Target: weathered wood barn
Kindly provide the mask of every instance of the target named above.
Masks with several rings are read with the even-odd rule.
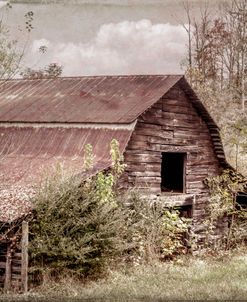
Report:
[[[183,76],[177,75],[145,75],[141,76],[101,76],[30,80],[10,80],[0,83],[0,222],[11,222],[29,211],[31,206],[29,196],[33,194],[41,179],[52,171],[52,167],[58,163],[78,174],[82,171],[84,144],[91,144],[95,155],[94,172],[106,169],[111,165],[109,149],[111,140],[115,138],[119,142],[127,167],[121,181],[124,188],[135,187],[142,193],[175,205],[181,206],[194,220],[195,227],[198,233],[203,232],[202,223],[205,216],[205,206],[208,201],[208,191],[203,182],[206,177],[220,174],[223,169],[228,167],[225,157],[219,133],[219,129],[209,114]]]

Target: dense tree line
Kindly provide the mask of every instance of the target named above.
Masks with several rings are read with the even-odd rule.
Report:
[[[246,164],[247,138],[247,119],[246,115],[247,99],[247,0],[235,0],[225,3],[218,8],[218,13],[213,15],[206,3],[201,10],[200,18],[193,17],[191,2],[188,1],[183,4],[187,15],[187,24],[183,25],[187,32],[188,36],[188,41],[186,67],[186,74],[189,81],[209,110],[221,128],[223,140],[228,158],[233,165],[242,172],[246,174],[247,168]]]

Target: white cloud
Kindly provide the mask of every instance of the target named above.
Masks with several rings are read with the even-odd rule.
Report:
[[[32,53],[37,53],[37,50],[38,52],[40,47],[45,45],[46,47],[50,47],[51,45],[50,41],[46,39],[42,38],[44,39],[34,40],[31,46],[31,49]]]
[[[58,63],[64,66],[64,75],[85,75],[108,74],[140,74],[175,73],[181,73],[180,64],[185,55],[187,38],[184,30],[181,25],[161,24],[153,24],[148,20],[141,20],[136,22],[131,21],[127,21],[116,23],[105,24],[101,26],[97,34],[92,40],[87,43],[60,43],[56,44],[52,41],[44,39],[34,41],[30,50],[28,61],[34,64],[37,60],[37,51],[41,45],[46,45],[48,49],[47,53],[41,56],[41,61],[37,64],[40,66],[50,63]]]
[[[0,1],[0,9],[5,6],[7,5],[8,1]]]

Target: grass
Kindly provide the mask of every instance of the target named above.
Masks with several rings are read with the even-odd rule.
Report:
[[[109,272],[108,278],[95,282],[91,282],[85,285],[71,278],[65,278],[56,283],[46,279],[42,286],[30,291],[28,295],[22,297],[18,296],[12,297],[2,296],[3,299],[11,301],[153,301],[176,300],[247,300],[247,256],[243,255],[219,261],[204,259],[182,258],[175,263],[158,263],[151,265],[139,266],[128,269]]]

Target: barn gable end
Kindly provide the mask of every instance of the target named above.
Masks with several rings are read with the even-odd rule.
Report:
[[[184,156],[183,164],[184,166],[184,187],[181,193],[190,194],[197,194],[208,193],[202,181],[208,176],[219,175],[221,168],[220,163],[215,152],[213,143],[208,125],[200,115],[180,85],[177,84],[149,109],[138,118],[136,126],[125,152],[125,160],[127,164],[127,171],[126,186],[131,185],[156,194],[162,193],[162,156],[167,155],[171,159],[179,160],[179,156],[175,157],[177,152]],[[176,187],[173,192],[168,190],[163,194],[176,193]],[[179,168],[174,162],[174,169]]]
[[[152,106],[138,117],[136,125],[125,151],[124,156],[127,167],[122,181],[122,185],[125,189],[132,187],[136,188],[140,193],[152,200],[157,200],[170,207],[175,207],[179,209],[183,215],[193,218],[193,229],[197,236],[197,243],[204,242],[206,235],[206,226],[204,223],[207,218],[207,208],[209,204],[210,197],[209,190],[204,183],[204,178],[219,175],[223,169],[230,167],[226,161],[220,137],[219,130],[217,126],[186,81],[183,79],[177,83]],[[222,236],[227,229],[227,221],[223,220],[218,224],[215,236]],[[173,181],[168,181],[168,189],[162,186],[167,183],[164,177],[173,178],[177,181],[181,181],[182,176],[182,188],[174,185]],[[163,172],[168,168],[168,173]],[[168,160],[164,160],[167,156]]]

